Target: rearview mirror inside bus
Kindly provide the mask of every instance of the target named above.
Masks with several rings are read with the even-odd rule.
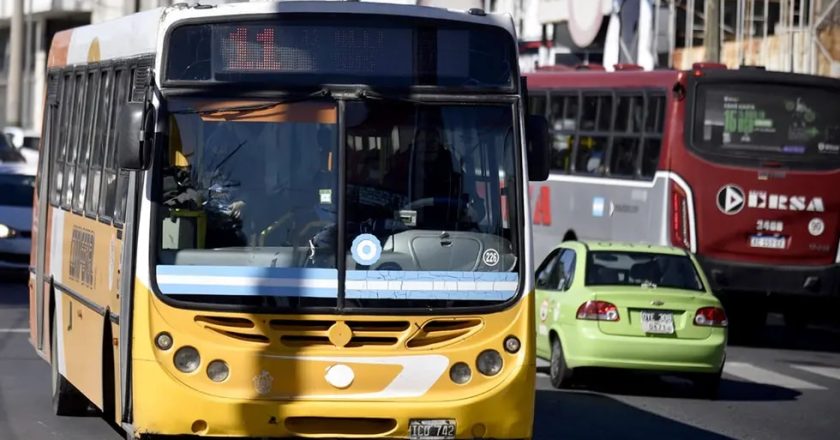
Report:
[[[118,154],[119,167],[123,169],[138,170],[145,168],[145,142],[141,138],[141,134],[143,130],[144,114],[144,105],[140,103],[127,103],[119,111],[117,122],[117,132],[116,143]]]
[[[526,130],[529,180],[534,181],[543,181],[547,180],[549,174],[550,160],[550,153],[548,145],[548,125],[545,117],[538,115],[529,115],[527,119]]]

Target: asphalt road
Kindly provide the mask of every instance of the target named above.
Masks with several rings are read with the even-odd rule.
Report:
[[[728,358],[720,398],[714,401],[689,398],[690,382],[679,378],[598,372],[589,376],[587,383],[571,391],[552,390],[544,367],[538,375],[535,439],[545,440],[565,438],[678,439],[820,439],[837,438],[840,424],[840,329],[812,327],[792,334],[776,324],[767,329],[764,345],[754,347],[732,346],[728,348]],[[27,327],[27,298],[25,288],[22,284],[0,284],[0,440],[117,440],[123,438],[95,414],[78,419],[52,416],[49,395],[49,370],[47,364],[36,356],[28,341],[28,333],[19,331]]]

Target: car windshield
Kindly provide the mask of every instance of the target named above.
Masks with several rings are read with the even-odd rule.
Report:
[[[346,269],[345,307],[433,307],[492,304],[512,298],[519,283],[513,225],[515,161],[512,105],[463,106],[423,104],[389,100],[353,101],[345,103],[344,134],[339,131],[338,105],[329,99],[281,103],[187,99],[174,99],[170,104],[170,138],[159,179],[157,232],[158,254],[157,281],[161,291],[178,299],[213,303],[300,307],[304,306],[337,307],[340,260]],[[339,136],[345,137],[346,187],[340,189],[338,154]],[[345,193],[344,241],[339,244],[339,193]]]
[[[31,207],[33,202],[33,196],[35,177],[27,175],[7,174],[0,174],[0,206],[8,206]]]
[[[607,251],[591,251],[589,255],[589,259],[586,270],[586,284],[591,286],[604,285],[629,285],[653,287],[662,287],[698,291],[704,290],[703,284],[697,271],[689,256],[640,252]]]

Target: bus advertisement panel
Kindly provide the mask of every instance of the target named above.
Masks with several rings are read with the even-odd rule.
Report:
[[[840,177],[840,80],[751,69],[729,70],[717,66],[697,65],[693,71],[576,71],[529,74],[531,112],[545,114],[553,130],[552,171],[549,182],[531,186],[536,257],[539,261],[556,241],[569,238],[617,240],[681,246],[697,254],[715,290],[726,296],[736,316],[732,324],[762,325],[774,297],[783,303],[787,319],[798,323],[815,300],[838,299],[840,260],[838,217],[840,194],[831,190]]]
[[[33,236],[35,264],[30,283],[34,319],[32,341],[53,369],[53,401],[57,414],[75,414],[91,402],[135,438],[150,434],[267,437],[366,437],[426,439],[531,437],[535,381],[533,278],[526,163],[539,164],[540,144],[525,144],[524,88],[517,70],[516,38],[509,17],[426,8],[344,2],[243,3],[209,8],[172,7],[70,31],[56,37],[51,52],[49,99],[35,218],[44,227]],[[142,27],[144,36],[124,34]]]

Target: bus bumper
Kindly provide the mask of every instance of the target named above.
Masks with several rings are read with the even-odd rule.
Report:
[[[410,419],[447,419],[456,421],[456,438],[526,439],[531,437],[534,411],[535,364],[526,365],[500,385],[483,394],[452,401],[397,400],[381,401],[270,401],[227,399],[208,395],[184,385],[170,377],[155,361],[135,360],[133,366],[134,392],[133,415],[135,434],[145,434],[291,438],[308,437],[331,438],[408,438]]]
[[[761,265],[704,258],[697,256],[711,284],[714,291],[731,291],[750,292],[766,294],[819,296],[826,297],[838,297],[840,286],[840,263],[826,266],[789,266]]]

